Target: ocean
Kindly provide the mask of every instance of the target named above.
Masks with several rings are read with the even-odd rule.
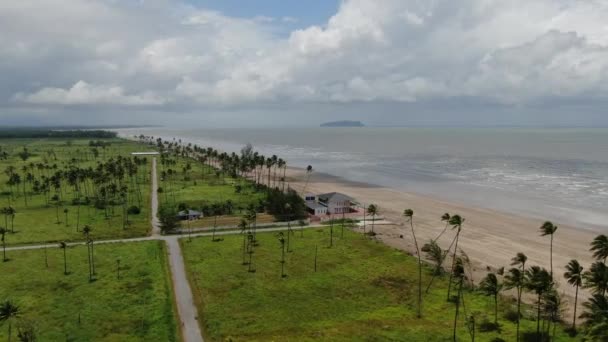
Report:
[[[266,155],[276,155],[286,160],[290,166],[305,167],[310,164],[316,171],[342,177],[349,180],[374,184],[468,205],[497,210],[522,216],[556,221],[587,229],[606,231],[608,200],[608,129],[461,128],[366,128],[186,129],[153,128],[116,130],[123,136],[144,134],[167,139],[179,139],[203,146],[211,146],[229,152],[238,152],[246,143],[251,143],[256,150]]]

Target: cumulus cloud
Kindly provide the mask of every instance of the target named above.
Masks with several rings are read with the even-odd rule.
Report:
[[[276,33],[281,25],[294,25],[298,20],[289,17],[277,18],[263,16],[236,18],[210,9],[196,8],[170,0],[153,0],[142,2],[95,0],[22,0],[1,2],[0,10],[0,71],[7,80],[0,88],[0,97],[7,103],[29,105],[105,105],[208,108],[217,106],[234,107],[267,104],[390,102],[429,102],[460,98],[511,105],[555,99],[575,102],[581,98],[606,100],[608,96],[608,3],[604,1],[547,0],[529,1],[467,0],[456,2],[449,0],[426,2],[410,0],[344,0],[335,14],[326,23],[295,29],[287,35]]]
[[[55,88],[44,88],[32,94],[27,94],[19,93],[15,95],[15,100],[32,104],[82,105],[85,104],[115,104],[131,106],[159,105],[165,103],[165,100],[149,92],[135,95],[130,95],[126,94],[123,88],[119,86],[91,85],[83,81],[79,81],[69,89]]]

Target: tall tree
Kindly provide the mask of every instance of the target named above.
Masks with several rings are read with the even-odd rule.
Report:
[[[445,226],[441,233],[432,241],[437,241],[447,230],[447,229],[449,226],[449,222],[451,217],[449,213],[444,213],[441,218],[441,222],[445,222]]]
[[[568,282],[571,285],[575,287],[575,292],[574,313],[573,317],[572,330],[575,331],[576,329],[576,316],[578,299],[578,295],[579,289],[582,285],[583,281],[583,268],[577,260],[573,259],[566,266],[566,272],[564,273],[564,277]]]
[[[517,318],[516,322],[517,326],[516,333],[516,340],[519,341],[520,339],[520,331],[521,309],[521,299],[525,282],[525,273],[519,268],[511,268],[505,276],[505,282],[504,284],[506,289],[516,289],[517,293]]]
[[[68,275],[67,264],[67,252],[66,254],[67,248],[67,244],[63,241],[59,243],[59,248],[63,250],[64,264],[64,275]]]
[[[418,260],[418,301],[417,316],[419,319],[422,315],[422,266],[421,255],[417,240],[413,223],[413,219],[414,213],[412,209],[405,209],[403,214],[407,221],[409,222],[417,254]]]
[[[593,256],[596,260],[601,261],[605,264],[608,257],[608,236],[604,235],[598,235],[592,242],[590,251],[593,251]]]
[[[455,301],[455,313],[453,327],[453,342],[457,341],[457,333],[456,335],[460,305],[461,303],[462,291],[465,278],[465,272],[463,264],[461,259],[457,258],[455,262],[451,271],[453,275],[450,277],[451,281],[453,280],[457,282],[457,297]]]
[[[378,213],[379,209],[377,205],[373,204],[370,204],[367,209],[367,214],[371,216],[372,216],[372,229],[370,235],[375,235],[374,227],[375,223],[375,218]]]
[[[0,322],[8,322],[8,341],[10,342],[12,337],[12,321],[20,315],[20,311],[19,307],[9,300],[5,300],[4,302],[0,304]]]
[[[457,252],[458,248],[459,236],[461,232],[462,226],[465,220],[459,215],[454,215],[450,217],[449,222],[453,229],[456,229],[455,244],[452,261],[452,265],[450,271],[450,279],[448,285],[447,298],[448,302],[450,299],[452,284],[452,280],[454,273],[454,269],[457,258],[456,257]]]
[[[537,295],[537,338],[541,339],[540,338],[541,303],[542,297],[546,292],[550,291],[553,287],[553,281],[550,273],[545,269],[538,266],[532,266],[526,270],[525,275],[525,282],[524,287]]]
[[[6,228],[2,227],[0,227],[0,236],[2,244],[3,252],[3,262],[7,262],[8,260],[6,256],[6,235],[8,232],[8,230]]]
[[[551,222],[550,221],[546,221],[542,225],[539,230],[540,230],[541,236],[545,236],[549,235],[550,237],[550,274],[552,278],[553,276],[553,241],[554,235],[557,230],[558,227]]]
[[[487,296],[492,296],[494,300],[494,319],[495,317],[494,323],[496,328],[498,328],[498,297],[503,286],[503,284],[499,282],[497,275],[494,273],[488,273],[485,278],[481,281],[479,285],[479,289]]]

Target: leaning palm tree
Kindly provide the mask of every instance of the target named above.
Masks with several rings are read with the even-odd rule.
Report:
[[[519,341],[520,339],[520,330],[521,308],[521,300],[523,289],[525,282],[525,275],[523,271],[519,268],[511,268],[505,276],[505,282],[504,284],[506,289],[516,289],[517,293],[517,321],[516,340]]]
[[[449,222],[451,217],[449,213],[444,213],[441,218],[441,222],[445,222],[445,226],[441,233],[432,241],[437,241],[447,230],[447,229],[449,226]]]
[[[553,281],[550,273],[545,269],[538,266],[531,266],[525,273],[525,280],[524,287],[537,295],[537,332],[536,334],[537,338],[540,338],[540,331],[541,309],[541,302],[542,296],[553,288]]]
[[[590,251],[593,251],[593,256],[596,260],[601,261],[605,264],[608,257],[608,236],[604,235],[598,235],[592,242]]]
[[[367,209],[367,214],[368,214],[372,216],[372,229],[370,235],[375,235],[374,228],[375,222],[375,218],[378,213],[378,206],[374,204],[370,204]]]
[[[9,300],[7,300],[0,304],[0,322],[8,322],[8,341],[10,342],[12,337],[12,321],[20,315],[20,311],[19,307]]]
[[[452,261],[452,264],[450,272],[450,279],[448,285],[447,300],[450,300],[451,288],[452,280],[454,273],[454,269],[457,258],[456,257],[458,246],[459,236],[461,232],[462,225],[464,222],[466,220],[459,215],[454,215],[449,219],[449,223],[455,230],[456,228],[455,244]]]
[[[511,266],[520,266],[521,271],[524,272],[525,272],[525,265],[527,261],[527,256],[523,253],[520,252],[516,254],[516,256],[511,259]]]
[[[444,252],[434,239],[429,241],[429,242],[422,246],[421,251],[426,253],[426,257],[435,265],[433,275],[438,275],[442,273],[442,263],[444,259]]]
[[[573,259],[567,264],[566,268],[566,272],[564,273],[564,277],[568,282],[568,283],[576,288],[575,292],[574,313],[573,317],[572,330],[575,331],[576,327],[576,316],[578,295],[579,289],[582,285],[583,279],[583,268],[577,260]]]
[[[584,287],[591,289],[592,293],[597,294],[604,296],[608,290],[608,266],[602,262],[596,261],[590,267],[583,275],[584,279]]]
[[[305,184],[302,191],[303,194],[306,194],[306,189],[308,185],[310,177],[313,171],[313,167],[310,165],[308,165],[306,169],[306,179]]]
[[[553,276],[553,261],[552,257],[553,253],[553,241],[554,235],[558,227],[551,222],[550,221],[546,221],[540,228],[540,230],[541,236],[545,236],[549,235],[550,237],[550,274],[552,278]]]
[[[410,224],[412,234],[414,241],[418,259],[418,305],[417,316],[419,319],[422,315],[422,288],[421,290],[422,284],[422,266],[421,255],[419,247],[417,241],[413,224],[413,217],[414,213],[412,209],[405,209],[403,214],[404,216]],[[373,227],[372,230],[373,232]]]
[[[498,328],[498,297],[503,286],[503,284],[499,282],[498,277],[493,273],[488,273],[486,277],[481,281],[479,285],[479,289],[487,296],[492,296],[494,300],[494,304],[495,308],[494,313],[495,318],[494,323],[495,327]]]
[[[7,262],[8,260],[6,256],[6,235],[8,232],[8,230],[6,228],[2,227],[0,227],[0,238],[2,243],[3,253],[3,262]]]
[[[59,248],[63,250],[64,262],[64,275],[68,275],[67,264],[67,253],[66,255],[67,246],[66,242],[63,242],[63,241],[59,243]]]

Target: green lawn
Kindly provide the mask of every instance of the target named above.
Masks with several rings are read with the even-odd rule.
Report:
[[[239,236],[224,236],[223,242],[212,242],[208,237],[195,239],[191,242],[181,240],[189,274],[207,340],[220,341],[230,338],[235,341],[431,341],[451,341],[455,305],[446,301],[447,279],[439,279],[424,300],[423,319],[416,319],[416,294],[417,264],[415,258],[347,230],[341,240],[338,227],[333,248],[329,248],[329,230],[305,230],[303,238],[298,231],[291,238],[293,252],[287,254],[285,267],[288,278],[280,277],[280,246],[275,233],[258,233],[259,246],[255,250],[253,262],[256,273],[247,273],[247,266],[242,266],[242,250],[243,238]],[[493,321],[493,304],[491,299],[475,292],[465,292],[466,314],[474,313],[479,323],[485,318]],[[515,324],[504,319],[500,314],[501,333],[477,331],[476,341],[492,341],[496,336],[510,342],[515,340]],[[536,323],[527,317],[522,322],[522,332],[535,331]],[[471,340],[462,318],[458,330],[459,340]],[[571,341],[559,327],[557,341]],[[315,247],[318,247],[318,271],[314,271]],[[427,284],[430,277],[430,270],[424,269],[423,283]],[[512,304],[501,303],[501,312]]]
[[[20,317],[13,325],[13,340],[16,340],[15,327],[20,322],[32,322],[37,331],[39,341],[178,341],[178,337],[169,272],[163,241],[123,244],[101,244],[94,247],[97,280],[89,284],[88,274],[87,251],[85,245],[67,249],[68,275],[63,274],[63,251],[58,248],[47,249],[49,267],[45,266],[45,250],[8,251],[9,262],[0,263],[0,300],[11,300],[20,307]],[[5,322],[0,328],[0,341],[6,341],[8,326]],[[116,278],[117,259],[121,260],[120,280]]]
[[[95,169],[97,164],[119,156],[130,157],[131,152],[150,148],[138,143],[120,139],[107,139],[103,141],[111,144],[105,148],[97,148],[99,155],[95,157],[87,139],[2,139],[0,143],[0,150],[8,153],[8,159],[0,161],[0,209],[9,206],[15,209],[14,226],[15,233],[6,234],[6,243],[10,245],[42,242],[83,240],[82,232],[77,230],[77,222],[79,217],[78,226],[91,225],[95,239],[132,237],[146,235],[150,228],[150,172],[151,158],[147,156],[147,164],[139,166],[137,176],[124,183],[128,188],[128,205],[138,205],[141,210],[140,214],[129,216],[129,225],[123,230],[123,210],[121,204],[109,205],[107,216],[104,210],[95,208],[93,201],[96,195],[94,182],[91,178],[81,182],[81,198],[88,197],[92,200],[90,204],[78,206],[72,202],[76,195],[74,187],[70,185],[64,173],[59,191],[52,186],[48,194],[34,191],[34,181],[42,181],[58,172],[64,172],[75,166],[80,169]],[[21,184],[11,186],[7,183],[8,179],[7,170],[12,166],[21,179]],[[11,226],[10,217],[0,214],[0,226]],[[31,156],[24,162],[18,155],[26,147]],[[60,202],[46,199],[58,194]],[[33,181],[25,181],[28,173],[34,177]],[[44,164],[47,168],[38,168]],[[66,218],[65,209],[69,210]],[[109,177],[108,183],[114,181]]]

